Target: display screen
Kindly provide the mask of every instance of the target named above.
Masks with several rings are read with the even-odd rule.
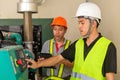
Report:
[[[19,55],[19,58],[23,58],[21,59],[25,58],[25,56],[22,50],[20,50],[18,51]]]

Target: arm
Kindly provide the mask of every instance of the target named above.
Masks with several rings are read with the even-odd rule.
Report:
[[[75,52],[75,47],[76,41],[70,45],[69,48],[68,48],[61,53],[61,54],[65,59],[62,61],[60,62],[71,68],[73,68],[74,64]]]
[[[29,63],[27,67],[29,68],[33,68],[36,69],[34,68],[44,67],[53,66],[63,60],[65,59],[60,55],[56,55],[58,56],[51,57],[51,58],[40,61],[36,62],[35,61],[30,59],[26,59],[27,62],[32,64],[30,66]]]
[[[117,59],[116,48],[113,43],[111,43],[108,48],[108,49],[105,60],[104,64],[105,66],[104,65],[104,70],[106,78],[106,80],[115,80],[115,76],[114,78],[115,73],[117,73]]]
[[[63,60],[57,64],[54,65],[63,64],[66,66],[70,68],[73,68],[73,64],[75,63],[69,61],[65,59]],[[40,58],[39,56],[38,62],[46,59],[43,58]]]
[[[73,68],[74,62],[71,62],[65,59],[60,62],[61,63],[70,68]]]
[[[114,75],[114,73],[106,73],[106,80],[115,80]]]

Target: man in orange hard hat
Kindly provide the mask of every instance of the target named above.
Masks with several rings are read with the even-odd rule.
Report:
[[[53,55],[54,56],[58,55],[63,51],[68,48],[69,44],[70,46],[71,41],[66,39],[65,38],[64,36],[66,32],[68,27],[67,25],[67,21],[65,20],[66,19],[60,16],[56,17],[55,17],[52,22],[51,25],[51,26],[53,33],[54,38],[51,39],[46,41],[43,46],[41,52],[42,53],[49,53]],[[63,60],[65,61],[60,62],[62,63],[56,64],[55,69],[51,68],[47,68],[47,73],[46,71],[47,78],[44,80],[64,80],[62,79],[67,80],[69,80],[71,72],[72,69],[71,69],[73,65],[73,63],[68,61],[69,60]],[[40,60],[42,59],[41,57]]]

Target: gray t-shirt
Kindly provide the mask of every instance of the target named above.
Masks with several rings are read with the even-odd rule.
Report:
[[[50,40],[47,40],[42,47],[41,53],[49,53],[50,52],[49,48]],[[58,54],[59,54],[64,51],[64,48],[66,41],[65,39],[64,44],[64,45],[59,48],[58,53],[56,53],[56,50],[55,41],[53,41],[53,54],[54,56]],[[64,78],[70,75],[71,75],[72,69],[67,67],[68,66],[64,66],[64,70],[63,73],[62,78]],[[55,75],[53,76],[57,76],[58,74],[59,68],[59,64],[58,66],[57,64],[56,69],[54,69],[54,73]],[[47,72],[46,75],[49,76],[50,76],[50,68],[47,68]]]

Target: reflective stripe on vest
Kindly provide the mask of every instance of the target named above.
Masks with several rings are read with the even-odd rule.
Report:
[[[78,73],[76,72],[72,72],[71,76],[79,79],[80,80],[80,79],[83,80],[96,80],[94,79],[89,77],[83,74]]]
[[[53,39],[52,40],[51,38],[49,47],[50,51],[50,54],[53,54]],[[54,70],[52,69],[50,69],[50,76],[53,76],[54,74]]]
[[[52,76],[48,77],[44,80],[65,80],[63,79],[58,77]]]
[[[58,76],[56,77],[62,77],[62,75],[64,68],[64,64],[60,64],[60,67],[58,72]],[[50,54],[54,55],[53,54],[53,40],[55,39],[51,39],[50,42],[50,48],[49,46],[50,50]],[[64,50],[67,49],[71,42],[72,41],[66,40],[65,47],[64,45]],[[50,76],[54,76],[54,69],[50,69]]]
[[[75,64],[73,68],[73,72],[72,70],[73,73],[71,77],[71,80],[90,80],[88,79],[92,80],[90,79],[95,80],[105,80],[105,78],[102,74],[102,68],[104,61],[107,51],[109,45],[111,41],[103,37],[101,37],[95,44],[91,49],[88,54],[86,58],[85,59],[84,61],[84,43],[83,39],[81,39],[77,41],[75,46],[76,48],[75,59],[74,64]],[[76,78],[76,74],[78,77],[79,78]],[[80,76],[82,75],[84,74],[84,76]]]

